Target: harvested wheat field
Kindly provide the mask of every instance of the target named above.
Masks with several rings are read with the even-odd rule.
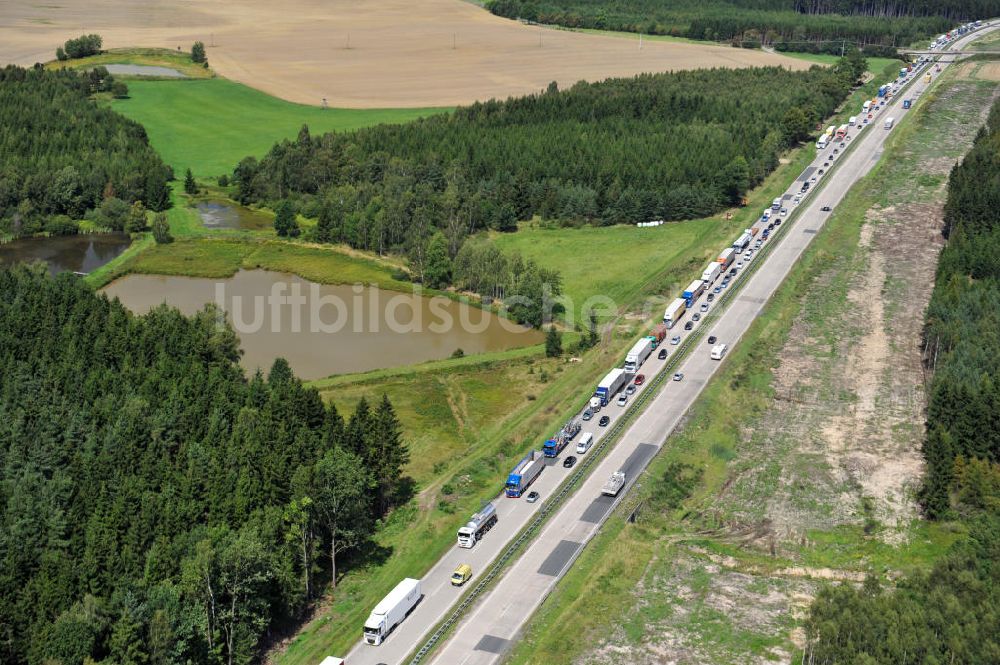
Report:
[[[767,53],[721,46],[645,40],[640,51],[635,39],[540,28],[502,19],[463,0],[367,0],[362,3],[351,0],[229,0],[209,3],[184,0],[65,0],[57,4],[43,4],[21,0],[0,2],[0,63],[30,64],[52,59],[56,45],[85,32],[103,35],[105,48],[140,46],[188,49],[196,39],[207,44],[210,63],[219,74],[290,101],[319,105],[324,97],[331,106],[358,108],[451,106],[491,98],[535,92],[554,80],[564,87],[577,81],[648,72],[709,67],[780,65],[797,69],[808,68],[808,62]]]

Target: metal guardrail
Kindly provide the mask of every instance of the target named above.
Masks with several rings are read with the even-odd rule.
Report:
[[[409,665],[420,665],[424,659],[463,617],[464,613],[504,571],[505,567],[563,503],[575,487],[588,475],[590,470],[618,440],[620,436],[640,412],[644,404],[656,394],[679,363],[688,357],[694,348],[705,336],[707,328],[720,317],[732,300],[740,293],[751,276],[757,272],[800,215],[801,207],[796,207],[780,225],[775,226],[768,241],[761,246],[751,264],[744,267],[735,277],[733,286],[720,293],[712,310],[701,319],[701,323],[684,341],[659,372],[651,379],[647,388],[640,393],[622,417],[612,427],[580,465],[559,487],[556,494],[543,502],[541,509],[491,565],[488,572],[466,595],[447,618],[440,622],[423,646],[412,655]],[[811,199],[825,188],[831,171],[837,169],[858,142],[852,140],[809,193]],[[618,496],[606,516],[611,514],[635,483],[634,477]],[[913,76],[900,88],[900,92],[910,87],[919,77]]]

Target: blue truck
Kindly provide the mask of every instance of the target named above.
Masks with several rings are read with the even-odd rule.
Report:
[[[544,457],[541,451],[534,450],[518,463],[508,477],[505,487],[506,496],[510,498],[519,498],[527,487],[534,481],[544,468],[545,464]]]
[[[682,293],[687,308],[691,308],[705,291],[706,285],[704,281],[699,279],[691,283]]]
[[[554,458],[566,447],[579,432],[581,428],[580,424],[575,421],[569,421],[559,432],[556,436],[547,440],[543,445],[543,453],[545,457]]]

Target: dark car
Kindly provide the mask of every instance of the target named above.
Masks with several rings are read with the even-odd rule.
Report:
[[[658,359],[663,360],[667,358],[667,349],[665,348],[661,348],[658,354]]]
[[[563,468],[572,468],[575,464],[577,462],[577,458],[574,456],[567,456],[563,461]]]
[[[781,224],[781,220],[780,219],[775,221],[775,226],[779,226]]]
[[[829,206],[823,206],[821,209],[821,211],[827,212],[831,211],[831,207]]]
[[[734,267],[728,272],[729,276],[734,276],[737,274],[738,270],[738,269]]]
[[[697,312],[693,314],[692,319],[692,320],[696,322],[700,320],[701,316],[700,313]]]
[[[601,417],[599,421],[599,425],[603,427],[607,426],[609,424],[610,420],[609,416],[606,415]]]
[[[715,287],[713,290],[713,294],[717,294],[721,293],[722,289],[721,283],[720,285]]]
[[[717,341],[717,337],[713,335],[708,337],[708,341],[707,339],[708,344],[714,345]]]
[[[644,374],[639,374],[635,377],[634,381],[634,385],[637,386],[641,386],[645,382],[645,378],[646,378]]]
[[[714,301],[714,297],[715,297],[713,293],[709,293],[706,299],[709,303]]]
[[[823,175],[824,174],[824,170],[823,169],[819,169],[818,172],[819,175]]]
[[[824,162],[823,166],[826,167],[830,166],[828,161],[826,162]],[[821,171],[820,171],[821,173],[823,172]]]
[[[583,421],[588,421],[592,419],[594,414],[592,410],[589,408],[583,412],[582,417]]]
[[[689,331],[693,329],[693,321],[689,321],[685,323],[684,330]]]

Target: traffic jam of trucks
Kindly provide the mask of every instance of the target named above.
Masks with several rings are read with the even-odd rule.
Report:
[[[768,238],[788,211],[783,205],[787,198],[798,204],[824,171],[808,178],[809,170],[802,176],[800,193],[774,199],[773,203],[750,228],[746,229],[703,270],[700,280],[695,280],[667,306],[661,322],[646,336],[635,342],[626,355],[623,366],[612,369],[598,382],[582,420],[590,420],[594,413],[610,405],[620,392],[634,392],[647,383],[638,372],[652,354],[703,296],[708,295],[700,311],[708,311],[709,303],[724,289]],[[508,475],[502,494],[509,498],[521,498],[546,467],[546,459],[556,458],[580,434],[576,454],[588,452],[595,439],[593,433],[583,431],[580,422],[573,418],[553,437],[545,441],[542,450],[533,450],[517,463]],[[370,645],[380,645],[386,637],[414,608],[422,597],[419,580],[407,578],[400,582],[374,609],[364,624],[364,642]],[[830,160],[851,140],[850,131],[862,129],[910,75],[933,65],[931,57],[921,57],[916,64],[900,70],[899,81],[881,86],[875,98],[864,101],[859,116],[852,116],[846,124],[828,127],[817,142],[817,148],[824,149],[835,143]],[[499,521],[496,505],[488,503],[457,530],[457,544],[459,548],[472,549]],[[601,487],[601,495],[618,497],[626,483],[626,473],[619,469]],[[712,335],[707,339],[712,345],[709,357],[721,362],[729,346]],[[462,563],[462,583],[472,575],[471,566]],[[683,328],[690,330],[700,315],[696,312]],[[885,128],[890,129],[895,121],[892,117],[885,119]],[[528,503],[538,499],[538,492],[529,492]],[[681,336],[674,334],[669,341],[678,345]],[[602,416],[600,426],[607,426],[610,416]],[[912,99],[905,99],[903,109],[912,107]],[[658,356],[662,361],[667,357],[665,347]],[[928,71],[923,82],[930,82],[931,75]],[[943,35],[934,45],[944,45]]]

